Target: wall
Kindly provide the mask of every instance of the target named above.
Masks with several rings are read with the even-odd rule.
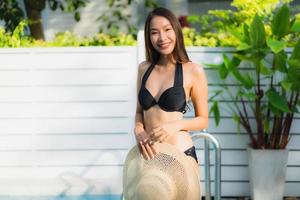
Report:
[[[121,190],[121,174],[123,161],[130,143],[128,133],[132,130],[134,107],[133,109],[134,87],[135,71],[137,52],[135,47],[111,47],[94,48],[57,48],[35,49],[0,49],[0,170],[0,196],[15,195],[61,196],[68,195],[118,194]]]

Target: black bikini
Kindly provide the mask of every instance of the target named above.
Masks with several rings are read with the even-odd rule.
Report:
[[[143,109],[147,110],[151,107],[156,105],[156,104],[163,110],[168,112],[172,112],[176,111],[185,113],[187,104],[186,103],[186,99],[185,92],[183,86],[183,82],[182,65],[178,63],[176,63],[174,86],[167,89],[163,92],[157,102],[155,99],[149,91],[145,86],[148,78],[155,66],[156,65],[152,64],[150,66],[145,73],[143,77],[141,86],[138,97],[139,98],[139,102]]]
[[[190,156],[195,159],[195,160],[198,164],[198,159],[197,159],[195,146],[192,146],[192,147],[184,151],[184,153],[188,156]]]
[[[183,79],[182,64],[178,63],[176,63],[175,76],[174,83],[173,87],[171,87],[165,90],[161,95],[157,102],[156,100],[149,91],[146,87],[146,82],[151,73],[155,66],[155,64],[151,64],[146,71],[142,79],[141,87],[138,95],[138,99],[140,104],[143,109],[143,110],[147,110],[153,106],[157,105],[163,110],[169,112],[180,112],[185,113],[188,107],[186,102],[186,98],[185,91],[183,85]],[[198,162],[194,145],[191,148],[187,149],[184,153],[188,156],[192,157],[196,160],[197,164]]]

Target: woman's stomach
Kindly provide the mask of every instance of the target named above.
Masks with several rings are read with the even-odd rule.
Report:
[[[150,134],[154,128],[164,125],[164,123],[181,120],[183,119],[183,114],[179,112],[167,112],[157,108],[155,106],[146,111],[144,111],[144,124],[146,132]],[[180,130],[174,133],[171,133],[171,136],[167,137],[163,142],[165,142],[176,146],[179,150],[184,151],[193,146],[193,143],[190,135],[188,131],[182,130]]]

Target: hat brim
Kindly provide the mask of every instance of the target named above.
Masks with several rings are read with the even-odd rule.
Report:
[[[125,200],[134,200],[135,198],[136,189],[137,185],[149,171],[159,170],[165,174],[173,181],[175,189],[175,194],[173,200],[180,200],[184,199],[195,200],[199,200],[200,196],[200,183],[198,174],[195,170],[194,162],[188,158],[184,153],[179,150],[173,145],[166,143],[156,143],[155,147],[158,152],[153,159],[145,160],[141,154],[137,145],[132,148],[127,155],[124,166],[123,171],[123,193]],[[151,193],[150,191],[144,191]],[[155,191],[151,191],[154,193],[155,194]]]

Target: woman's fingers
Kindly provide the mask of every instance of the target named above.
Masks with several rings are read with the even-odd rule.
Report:
[[[151,144],[150,146],[147,142],[144,146],[145,146],[148,156],[149,154],[150,159],[153,159],[154,157],[154,151],[153,153],[151,146],[150,148]]]
[[[149,146],[151,147],[153,153],[154,153],[155,156],[157,153],[157,151],[155,147],[154,142],[153,144]]]
[[[149,156],[145,147],[143,143],[141,142],[140,141],[140,146],[142,151],[141,152],[145,160],[146,158],[146,160],[150,159],[150,156]]]
[[[140,146],[142,155],[143,155],[144,159],[146,159],[146,160],[154,158],[155,155],[157,151],[155,149],[151,143],[150,145],[148,140],[147,142],[140,142]]]
[[[154,157],[157,153],[157,151],[154,146],[154,142],[153,141],[148,139],[148,140],[141,142],[140,143],[140,150],[143,156],[146,160],[154,158]]]
[[[155,154],[157,154],[157,152],[154,146],[154,142],[155,144],[156,140],[154,140],[145,133],[146,134],[139,134],[137,138],[138,140],[139,148],[141,153],[146,160],[154,158]]]

